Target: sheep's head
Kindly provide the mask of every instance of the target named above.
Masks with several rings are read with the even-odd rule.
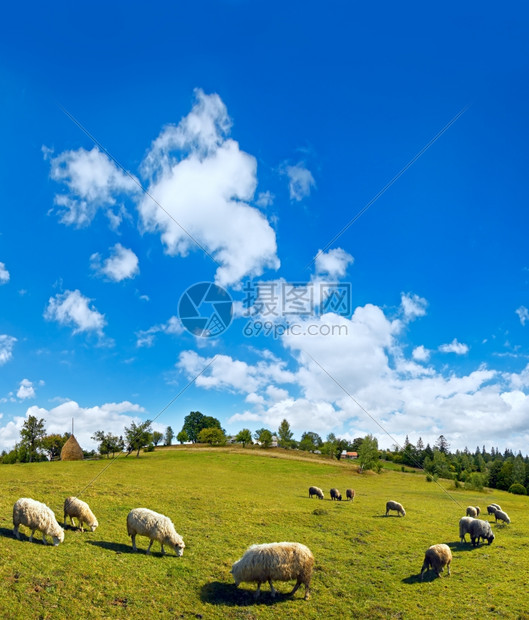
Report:
[[[400,512],[401,512],[402,516],[405,516],[406,514],[406,512],[404,508],[402,508]]]
[[[239,578],[238,580],[235,574],[237,569],[236,564],[237,566],[237,562],[235,563],[234,563],[230,571],[234,579],[235,586],[238,587],[240,583],[240,582]]]
[[[98,519],[94,519],[94,520],[90,525],[90,529],[93,533],[95,531],[99,524],[97,520]]]
[[[165,542],[175,551],[176,556],[181,557],[185,548],[185,544],[182,538],[178,534],[170,536]]]
[[[59,529],[56,533],[56,535],[52,535],[52,539],[54,547],[60,545],[58,544],[64,541],[64,532],[60,527]]]
[[[495,538],[495,537],[494,533],[491,533],[489,537],[487,537],[488,544],[490,545],[493,541]]]

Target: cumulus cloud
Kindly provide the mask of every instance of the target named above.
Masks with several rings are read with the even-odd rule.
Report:
[[[419,346],[413,349],[412,354],[413,359],[420,362],[425,362],[429,360],[431,352],[422,345]]]
[[[95,449],[98,445],[90,438],[96,431],[103,429],[119,436],[124,434],[124,427],[129,426],[132,421],[141,422],[139,415],[145,413],[144,407],[127,401],[116,403],[107,403],[90,407],[83,407],[73,400],[68,400],[50,409],[35,406],[29,407],[26,412],[25,416],[16,416],[0,429],[0,449],[11,450],[20,438],[20,431],[24,422],[30,415],[44,419],[47,434],[62,434],[71,430],[71,419],[75,421],[74,433],[83,449]],[[162,425],[157,425],[156,430],[162,430]]]
[[[163,333],[173,335],[180,335],[184,330],[180,319],[173,315],[168,321],[162,324],[156,325],[146,330],[141,330],[136,333],[136,339],[137,337],[136,346],[139,347],[151,347],[154,343],[156,334]]]
[[[426,315],[427,300],[415,294],[409,294],[401,293],[401,305],[405,321],[411,321],[419,317]]]
[[[336,248],[325,252],[319,251],[315,259],[315,263],[316,273],[326,275],[331,278],[340,278],[344,276],[347,270],[347,267],[354,262],[354,258],[351,255],[341,248]]]
[[[463,355],[467,353],[469,349],[468,345],[458,342],[457,338],[454,338],[452,342],[448,344],[444,344],[439,346],[439,350],[443,353],[453,353],[459,355]]]
[[[199,246],[211,254],[219,265],[215,278],[219,285],[235,285],[245,276],[262,274],[265,268],[277,269],[279,265],[275,233],[264,215],[256,208],[249,204],[253,199],[257,183],[255,158],[241,150],[238,143],[229,137],[231,122],[224,104],[218,95],[208,95],[197,89],[195,103],[190,113],[176,126],[165,127],[152,145],[142,165],[142,172],[150,181],[148,191],[156,202],[147,196],[142,196],[138,208],[145,231],[159,232],[167,254],[184,256]]]
[[[63,293],[50,298],[43,317],[47,320],[55,321],[64,326],[69,326],[75,328],[73,333],[88,332],[94,332],[101,336],[106,323],[104,315],[99,313],[95,308],[90,307],[90,299],[82,295],[79,290],[71,291],[68,290]]]
[[[4,364],[11,360],[13,356],[12,352],[13,352],[14,345],[17,340],[16,338],[5,334],[0,334],[0,365]]]
[[[254,365],[239,360],[235,360],[228,355],[217,355],[212,363],[213,358],[206,358],[199,356],[196,352],[188,350],[181,353],[176,366],[185,373],[189,380],[197,377],[195,383],[198,387],[203,387],[207,389],[227,390],[231,392],[249,394],[265,389],[273,382],[283,384],[293,383],[295,375],[286,369],[286,364],[275,359],[271,361],[261,360]],[[211,364],[205,372],[203,372],[207,365]]]
[[[521,324],[522,324],[523,327],[525,324],[529,319],[529,311],[526,307],[522,305],[515,311],[519,318]]]
[[[10,278],[10,274],[9,272],[6,268],[4,263],[0,261],[0,285],[6,284],[9,280]]]
[[[59,207],[60,219],[63,224],[79,227],[87,226],[91,223],[98,209],[105,209],[108,213],[112,228],[118,225],[123,216],[122,206],[115,208],[117,201],[117,197],[124,194],[134,194],[140,190],[136,181],[119,169],[109,157],[95,146],[89,151],[82,149],[65,151],[54,158],[49,149],[43,148],[45,158],[50,159],[50,175],[53,180],[63,184],[67,187],[67,193],[55,195],[55,203]]]
[[[316,186],[312,173],[308,170],[303,162],[301,162],[295,165],[286,165],[284,168],[284,172],[287,176],[289,181],[289,189],[290,199],[298,202],[309,196],[312,188]]]
[[[134,278],[139,272],[138,259],[133,251],[124,247],[119,242],[111,248],[111,255],[103,262],[99,253],[92,254],[90,258],[91,268],[100,275],[106,277],[115,282]]]
[[[31,398],[35,398],[36,394],[33,384],[29,379],[23,379],[20,383],[16,396],[20,399],[23,400]]]

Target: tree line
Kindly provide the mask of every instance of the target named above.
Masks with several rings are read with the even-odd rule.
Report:
[[[419,439],[413,444],[406,438],[403,446],[395,446],[390,450],[379,450],[377,439],[371,435],[356,438],[352,441],[329,434],[324,441],[317,432],[309,431],[302,433],[300,441],[295,440],[289,423],[285,418],[275,432],[266,428],[260,428],[253,432],[246,428],[241,430],[233,437],[229,438],[217,418],[205,415],[198,411],[192,411],[185,417],[181,431],[176,435],[176,439],[181,445],[188,442],[215,445],[225,445],[228,441],[240,444],[244,447],[256,444],[265,450],[275,445],[285,449],[293,449],[316,453],[339,460],[345,452],[356,452],[360,471],[373,470],[378,472],[382,469],[384,461],[424,470],[429,480],[440,478],[453,479],[456,486],[480,490],[485,486],[526,495],[529,489],[529,457],[507,449],[502,453],[494,447],[488,452],[484,446],[472,452],[467,449],[451,452],[449,444],[444,435],[440,435],[433,447]],[[46,434],[44,420],[30,415],[25,421],[20,432],[20,440],[10,452],[2,451],[1,463],[31,462],[57,459],[70,434]],[[98,453],[109,458],[124,452],[128,456],[135,451],[138,458],[141,450],[152,451],[163,441],[163,445],[170,446],[175,437],[172,427],[168,426],[164,433],[152,430],[152,422],[148,420],[139,424],[133,422],[125,428],[122,437],[98,429],[91,438],[98,443]],[[85,452],[85,457],[96,456],[95,451]]]

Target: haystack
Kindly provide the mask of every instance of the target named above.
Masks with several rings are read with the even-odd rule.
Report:
[[[61,451],[61,460],[66,461],[81,460],[84,458],[83,451],[73,434],[68,438]]]

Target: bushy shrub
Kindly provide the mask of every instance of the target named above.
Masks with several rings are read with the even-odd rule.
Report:
[[[472,472],[467,478],[465,482],[465,489],[468,489],[478,491],[482,491],[485,484],[486,479],[484,475],[478,472]]]
[[[433,475],[429,473],[427,473],[426,476],[426,481],[428,482],[432,482],[433,480]]]
[[[525,487],[521,484],[519,483],[514,483],[509,487],[508,491],[511,493],[519,495],[527,495],[527,491]]]

